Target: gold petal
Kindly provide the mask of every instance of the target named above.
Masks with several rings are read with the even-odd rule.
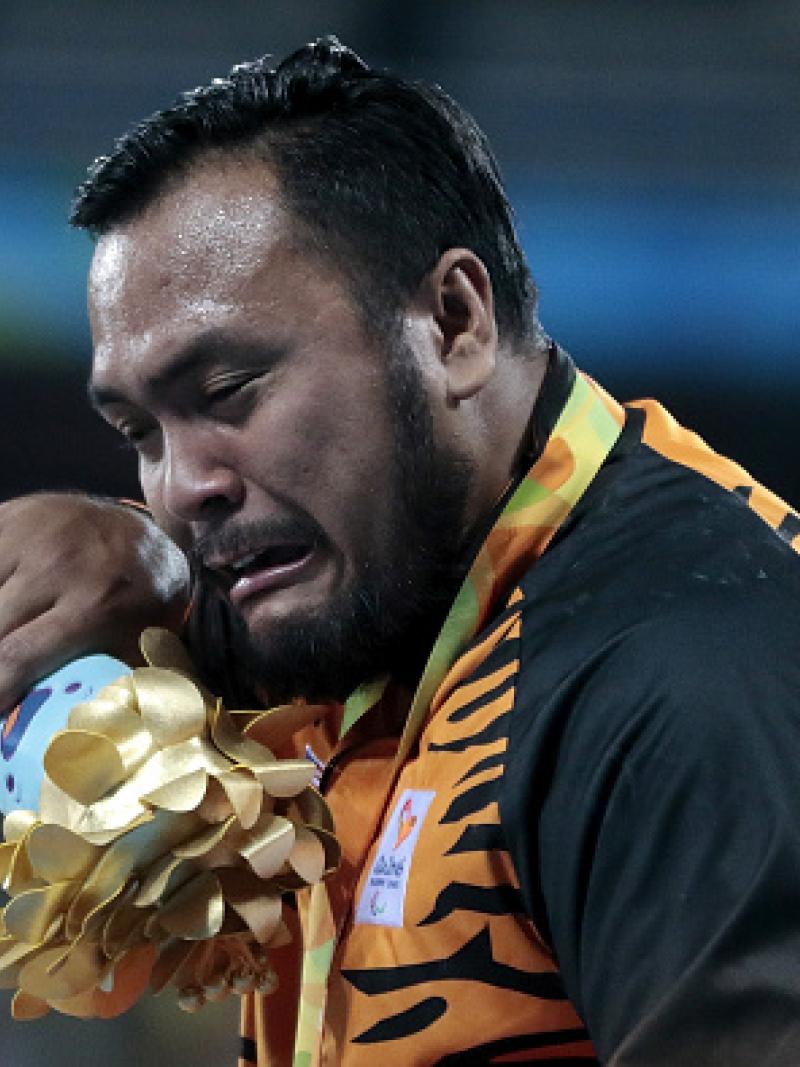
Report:
[[[267,879],[277,874],[284,865],[290,854],[295,840],[295,826],[288,820],[280,816],[269,815],[260,820],[239,845],[241,855],[260,878]]]
[[[269,794],[275,797],[291,797],[303,791],[310,783],[316,770],[314,764],[309,761],[300,759],[278,761],[264,768],[254,768],[254,773]]]
[[[301,701],[269,708],[255,717],[241,730],[246,736],[273,751],[277,750],[289,740],[298,730],[330,713],[331,705],[308,704]],[[231,717],[243,713],[231,712]]]
[[[78,942],[66,951],[63,945],[44,949],[38,953],[23,966],[20,972],[20,988],[24,991],[47,1000],[69,998],[91,989],[101,981],[111,966],[102,953],[98,944],[91,942]]]
[[[153,806],[175,812],[188,812],[197,808],[205,795],[208,778],[207,772],[203,769],[199,769],[177,778],[144,795],[142,801]]]
[[[199,770],[214,774],[230,770],[230,763],[218,754],[212,745],[201,738],[195,737],[167,747],[155,753],[125,784],[117,795],[141,797],[146,795],[175,779]]]
[[[182,858],[197,858],[204,855],[221,842],[230,829],[236,822],[236,818],[234,814],[221,824],[215,824],[207,828],[199,835],[174,847],[173,851],[175,856]]]
[[[74,800],[56,786],[45,773],[43,777],[39,800],[39,810],[42,821],[46,823],[55,823],[74,830],[85,809],[83,805]]]
[[[202,694],[196,685],[187,678],[168,670],[153,667],[135,669],[132,677],[138,703],[143,721],[159,745],[171,745],[203,734],[206,729],[206,706]]]
[[[90,1019],[96,1017],[96,999],[99,992],[95,989],[89,989],[73,997],[63,998],[54,998],[49,1001],[50,1007],[59,1013],[83,1019]]]
[[[135,691],[130,673],[122,675],[114,681],[101,688],[93,699],[109,700],[129,710],[138,712]]]
[[[179,638],[172,632],[163,628],[150,627],[143,631],[140,638],[140,649],[147,664],[152,667],[173,670],[190,675],[194,674],[194,665],[185,647]]]
[[[282,901],[278,894],[265,894],[263,883],[246,870],[226,870],[219,872],[219,878],[226,902],[247,926],[257,941],[262,944],[267,944],[274,935],[281,920],[282,912]]]
[[[307,887],[308,883],[299,875],[293,871],[289,871],[281,873],[267,883],[270,891],[282,894],[289,892],[294,893]]]
[[[167,931],[160,926],[160,912],[156,907],[152,912],[146,921],[144,929],[144,935],[147,940],[152,942],[159,943],[165,941],[169,936]]]
[[[161,926],[171,934],[189,940],[204,940],[214,936],[220,929],[224,920],[225,905],[218,879],[213,872],[203,872],[174,893],[158,913]]]
[[[150,755],[153,747],[153,738],[137,711],[103,698],[99,693],[93,700],[75,706],[70,715],[69,728],[102,734],[114,743],[128,775]]]
[[[341,846],[335,835],[330,831],[314,826],[309,828],[320,840],[323,846],[325,855],[325,869],[324,873],[327,875],[337,869],[341,861]]]
[[[135,872],[144,870],[158,858],[197,828],[198,821],[194,816],[175,814],[160,810],[155,812],[150,820],[116,840],[106,851],[72,903],[67,916],[68,933],[80,928],[91,914],[103,907],[120,893],[128,878]]]
[[[37,944],[43,941],[53,921],[66,907],[76,890],[75,882],[67,881],[22,893],[11,900],[4,910],[4,920],[8,933],[19,941],[31,944]]]
[[[4,841],[9,842],[19,842],[29,832],[39,819],[38,815],[34,812],[22,809],[18,809],[8,813],[5,817],[3,827]]]
[[[216,777],[210,777],[208,783],[206,793],[201,804],[197,810],[197,814],[209,823],[217,823],[225,821],[234,812],[231,802]]]
[[[16,988],[19,983],[19,972],[26,959],[41,948],[36,944],[21,943],[9,938],[3,938],[0,942],[0,989],[9,989]]]
[[[197,865],[174,855],[169,854],[154,864],[144,881],[134,901],[135,905],[140,908],[155,905],[162,899],[172,894],[183,884],[198,873],[199,869]]]
[[[50,1010],[48,1003],[44,1000],[25,992],[19,990],[12,999],[11,1008],[11,1017],[18,1021],[32,1021],[44,1017]]]
[[[27,890],[40,887],[44,884],[43,880],[35,875],[28,856],[27,847],[27,837],[31,833],[30,829],[24,838],[20,840],[18,845],[12,857],[11,867],[4,886],[9,896],[14,897]]]
[[[133,906],[133,899],[136,894],[136,886],[132,884],[120,899],[120,901],[103,924],[101,935],[101,944],[104,954],[110,959],[118,959],[123,952],[144,940],[144,926],[149,915],[148,911]]]
[[[260,943],[265,945],[269,944],[275,933],[281,918],[282,908],[281,897],[277,895],[262,895],[246,900],[231,905],[250,930],[256,940]]]
[[[27,842],[28,855],[34,873],[52,883],[70,880],[83,880],[99,857],[99,849],[93,846],[76,834],[61,826],[53,824],[40,824],[32,830]]]
[[[238,846],[245,831],[234,825],[220,844],[214,846],[207,852],[197,858],[194,862],[201,868],[207,870],[216,870],[229,867],[243,866],[242,859],[239,853]]]
[[[127,772],[113,741],[101,734],[83,730],[63,730],[54,735],[45,753],[44,767],[47,774],[59,788],[80,803],[87,805],[94,803],[123,781]]]
[[[159,993],[172,979],[186,960],[188,956],[198,948],[196,943],[177,938],[168,942],[162,949],[154,965],[150,978],[150,990],[155,994]]]
[[[103,926],[109,916],[119,904],[119,899],[127,889],[125,882],[115,886],[100,902],[93,902],[82,899],[78,908],[74,899],[64,918],[64,934],[71,943],[81,938],[87,939],[99,936]]]
[[[291,801],[281,813],[295,821],[321,828],[333,832],[334,828],[333,819],[327,802],[314,786],[309,786],[295,797]]]
[[[211,713],[211,736],[218,749],[237,765],[254,769],[269,765],[275,761],[274,755],[267,749],[255,741],[243,736],[237,728],[228,712],[218,703]]]
[[[148,815],[148,809],[143,806],[136,797],[115,794],[110,797],[84,808],[75,825],[70,827],[93,844],[101,843],[96,835],[108,834],[107,841],[119,837],[121,833],[129,831],[142,822],[144,816]]]
[[[295,832],[296,836],[294,845],[288,858],[288,862],[292,869],[309,884],[317,882],[322,878],[325,868],[325,850],[317,836],[306,827],[302,826],[295,826]]]
[[[210,766],[215,769],[215,761],[220,759],[211,745],[198,738],[193,738],[156,753],[122,786],[109,797],[83,809],[73,828],[89,839],[95,840],[88,835],[126,828],[145,812],[139,798],[149,795],[175,779]],[[227,762],[222,766],[228,770]]]
[[[251,828],[259,818],[264,793],[263,786],[247,771],[236,770],[220,773],[217,779],[225,792],[242,826],[247,829]]]
[[[0,886],[4,886],[12,867],[16,851],[20,847],[19,842],[11,841],[0,845]]]
[[[152,820],[152,812],[142,809],[139,815],[119,827],[105,830],[85,830],[80,834],[89,843],[101,847],[107,846],[125,834]]]

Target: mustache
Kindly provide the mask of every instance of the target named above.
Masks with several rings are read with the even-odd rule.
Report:
[[[224,526],[200,536],[188,550],[187,555],[191,567],[196,572],[213,570],[213,560],[242,557],[276,545],[299,544],[316,545],[324,539],[323,531],[313,519],[303,516],[287,516],[285,517],[253,521]]]

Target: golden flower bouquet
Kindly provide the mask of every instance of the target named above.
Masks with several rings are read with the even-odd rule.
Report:
[[[66,729],[54,735],[45,754],[45,771],[38,812],[15,810],[6,817],[0,853],[0,879],[10,899],[0,914],[0,987],[16,989],[11,1012],[16,1019],[36,1019],[51,1009],[82,1017],[112,1017],[128,1009],[148,987],[156,992],[171,984],[178,990],[180,1006],[190,1011],[232,992],[271,991],[277,983],[268,952],[291,939],[282,917],[283,894],[320,880],[338,864],[339,852],[326,802],[310,784],[315,767],[305,759],[277,759],[271,751],[322,710],[305,704],[282,705],[263,712],[226,711],[193,676],[193,667],[180,641],[170,632],[151,628],[142,634],[141,649],[147,666],[135,669],[71,710]]]

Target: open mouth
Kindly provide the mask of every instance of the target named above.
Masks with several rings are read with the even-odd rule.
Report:
[[[212,567],[213,572],[223,581],[232,602],[237,604],[255,594],[284,587],[304,579],[306,570],[316,553],[317,544],[299,543],[286,543],[254,551],[222,566]]]
[[[259,570],[283,566],[294,563],[308,556],[313,546],[298,544],[275,545],[269,548],[253,552],[243,557],[221,569],[232,581]]]

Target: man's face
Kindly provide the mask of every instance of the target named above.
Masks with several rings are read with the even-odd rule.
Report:
[[[342,697],[364,678],[414,662],[438,625],[458,577],[454,559],[463,543],[470,470],[455,450],[439,444],[423,371],[427,356],[402,336],[382,345],[369,337],[343,277],[293,238],[291,221],[279,206],[271,173],[259,163],[201,165],[135,220],[99,240],[90,275],[89,298],[94,347],[92,390],[103,415],[136,445],[143,493],[157,521],[192,557],[202,576],[221,585],[240,624],[243,646],[235,651],[275,700],[294,695]]]

